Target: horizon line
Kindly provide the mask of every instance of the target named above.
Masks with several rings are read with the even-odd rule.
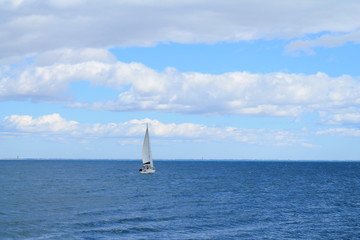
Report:
[[[355,160],[355,159],[317,159],[305,160],[307,159],[253,159],[231,158],[226,158],[222,159],[216,158],[193,158],[195,159],[187,158],[162,158],[158,159],[154,159],[154,161],[230,161],[237,162],[235,161],[242,162],[360,162],[360,159]],[[39,161],[141,161],[140,158],[102,158],[32,158],[0,158],[0,161],[24,161],[28,160]]]

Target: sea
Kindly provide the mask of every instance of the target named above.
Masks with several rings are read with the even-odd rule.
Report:
[[[181,161],[170,160],[155,161],[156,173],[149,175],[139,175],[140,161],[91,160],[2,160],[0,164],[0,239],[27,239],[31,240],[50,239],[189,239],[199,240],[256,239],[295,239],[356,240],[360,239],[360,162],[312,162],[300,161],[294,162],[260,161]]]

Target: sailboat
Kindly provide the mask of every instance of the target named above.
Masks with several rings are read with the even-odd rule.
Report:
[[[139,171],[143,174],[150,174],[155,173],[155,167],[154,167],[152,158],[150,142],[148,126],[148,124],[147,123],[144,139],[142,151],[142,167]]]

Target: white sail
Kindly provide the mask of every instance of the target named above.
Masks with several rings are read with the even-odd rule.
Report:
[[[155,173],[155,169],[153,163],[151,150],[149,134],[148,125],[147,125],[144,139],[142,151],[142,167],[139,171],[142,173]]]
[[[151,149],[149,135],[148,126],[147,126],[145,135],[143,144],[142,153],[142,160],[143,164],[150,164],[151,167],[153,167],[153,163],[152,158]]]

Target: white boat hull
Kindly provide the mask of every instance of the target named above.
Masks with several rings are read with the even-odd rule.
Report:
[[[139,170],[141,174],[151,174],[155,173],[155,169],[141,169]]]

